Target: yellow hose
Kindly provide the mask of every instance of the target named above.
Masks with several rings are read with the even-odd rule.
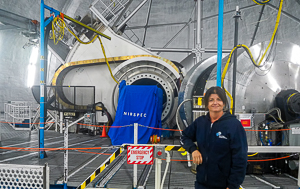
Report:
[[[103,56],[104,54],[105,60],[106,62],[111,75],[111,76],[116,83],[119,84],[119,83],[115,78],[113,75],[109,64],[105,53],[105,50],[100,37],[98,36],[97,36],[101,45],[102,50],[103,52]]]
[[[260,3],[255,0],[252,1],[259,5],[264,5],[264,4],[269,2],[270,1],[272,0],[261,1],[263,2]],[[263,3],[263,4],[262,4],[262,3]]]
[[[54,40],[54,44],[57,44],[58,42],[59,41],[63,39],[64,33],[64,28],[67,28],[70,33],[82,44],[89,44],[93,42],[98,38],[100,42],[103,54],[112,78],[113,78],[114,81],[119,84],[119,83],[115,78],[112,73],[111,69],[106,56],[104,47],[102,43],[101,38],[97,35],[95,35],[93,39],[87,42],[85,42],[79,39],[80,38],[70,30],[66,25],[63,19],[59,17],[55,17],[53,20],[52,25],[52,34],[53,34],[51,39],[53,39]],[[55,33],[57,33],[59,37],[57,38],[56,37]],[[55,26],[56,26],[60,29],[58,31]],[[57,41],[56,40],[57,39]]]
[[[87,42],[84,42],[77,37],[67,26],[68,31],[82,44],[89,44],[93,42],[94,42],[97,37],[97,35],[95,35],[95,37],[91,40]]]
[[[281,16],[282,7],[283,3],[283,0],[281,0],[280,3],[280,4],[277,16],[276,21],[275,27],[270,41],[266,49],[259,62],[258,65],[260,65],[268,50],[271,45],[272,44],[276,34],[278,27]]]
[[[55,46],[58,42],[58,41],[62,40],[64,35],[64,31],[65,23],[61,18],[57,17],[55,17],[52,23],[52,37],[49,38],[52,39],[53,39]],[[56,32],[58,35],[58,39],[56,36]],[[56,37],[57,38],[57,42],[56,39]],[[56,25],[57,27],[55,27]],[[58,29],[56,28],[58,27]]]
[[[258,152],[256,152],[256,153],[248,155],[248,157],[250,157],[254,156],[258,154]]]
[[[235,47],[234,47],[231,52],[229,56],[228,60],[224,68],[221,78],[221,86],[225,91],[225,93],[229,96],[230,100],[230,112],[232,115],[233,103],[233,99],[231,94],[225,89],[224,84],[224,79],[227,72],[228,67],[231,59],[232,53],[237,49],[239,45]]]

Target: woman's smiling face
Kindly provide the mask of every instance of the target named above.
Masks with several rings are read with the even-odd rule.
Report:
[[[215,112],[215,113],[219,112],[223,112],[224,107],[225,105],[221,99],[217,94],[211,94],[209,97],[208,103],[208,107],[207,107],[210,113],[211,112]]]

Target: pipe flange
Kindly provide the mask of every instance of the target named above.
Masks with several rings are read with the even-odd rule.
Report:
[[[162,121],[164,123],[168,123],[173,118],[175,114],[173,110],[175,101],[173,96],[175,96],[174,91],[178,91],[176,80],[180,77],[177,71],[173,66],[175,65],[170,62],[167,62],[158,58],[150,57],[137,57],[139,58],[134,58],[127,61],[123,63],[113,70],[113,74],[115,78],[120,81],[125,80],[127,85],[134,85],[136,84],[143,85],[144,79],[146,83],[152,83],[154,85],[159,85],[160,88],[163,89],[164,98],[163,102]]]

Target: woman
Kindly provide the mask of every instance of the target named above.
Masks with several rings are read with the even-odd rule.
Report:
[[[228,112],[223,112],[228,103],[224,90],[219,87],[211,87],[206,92],[204,99],[206,109],[209,111],[206,116],[202,116],[198,118],[188,127],[182,132],[181,143],[184,148],[192,154],[193,162],[198,165],[195,186],[196,189],[238,189],[242,183],[246,174],[247,158],[247,151],[248,149],[246,135],[243,127],[239,121],[232,115]],[[198,147],[193,143],[197,142]]]

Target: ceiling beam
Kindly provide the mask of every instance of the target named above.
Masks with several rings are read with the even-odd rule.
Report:
[[[124,29],[126,30],[141,29],[153,27],[160,27],[169,26],[184,25],[188,23],[186,22],[174,22],[176,23],[172,23],[156,24],[150,25],[144,26],[146,25],[140,26],[132,26],[130,27],[128,26]],[[244,10],[258,6],[260,5],[254,4],[253,5],[245,6],[246,7],[241,7],[240,10]],[[203,17],[203,21],[208,20],[215,17],[218,17],[218,14],[214,14],[216,15],[206,16],[208,17]],[[229,11],[224,12],[224,16],[226,14],[233,13],[237,10],[234,9]],[[191,22],[192,23],[196,22],[195,21],[195,20]]]
[[[29,29],[29,25],[31,21],[31,19],[26,18],[22,16],[9,12],[2,9],[0,9],[0,22],[1,22],[7,25],[11,25],[19,28],[27,30]]]
[[[254,42],[258,29],[262,16],[262,15],[264,11],[265,5],[263,5],[261,10],[260,13],[256,26],[254,31],[253,36],[250,43],[250,46],[252,46]]]
[[[282,10],[282,12],[281,10],[282,14],[295,21],[298,23],[300,23],[300,19],[292,15],[287,12]],[[269,3],[265,4],[269,6],[268,7],[272,8],[273,9],[278,11],[278,8],[275,6]]]
[[[18,27],[10,25],[0,25],[0,30],[5,30],[14,29],[18,29]]]

